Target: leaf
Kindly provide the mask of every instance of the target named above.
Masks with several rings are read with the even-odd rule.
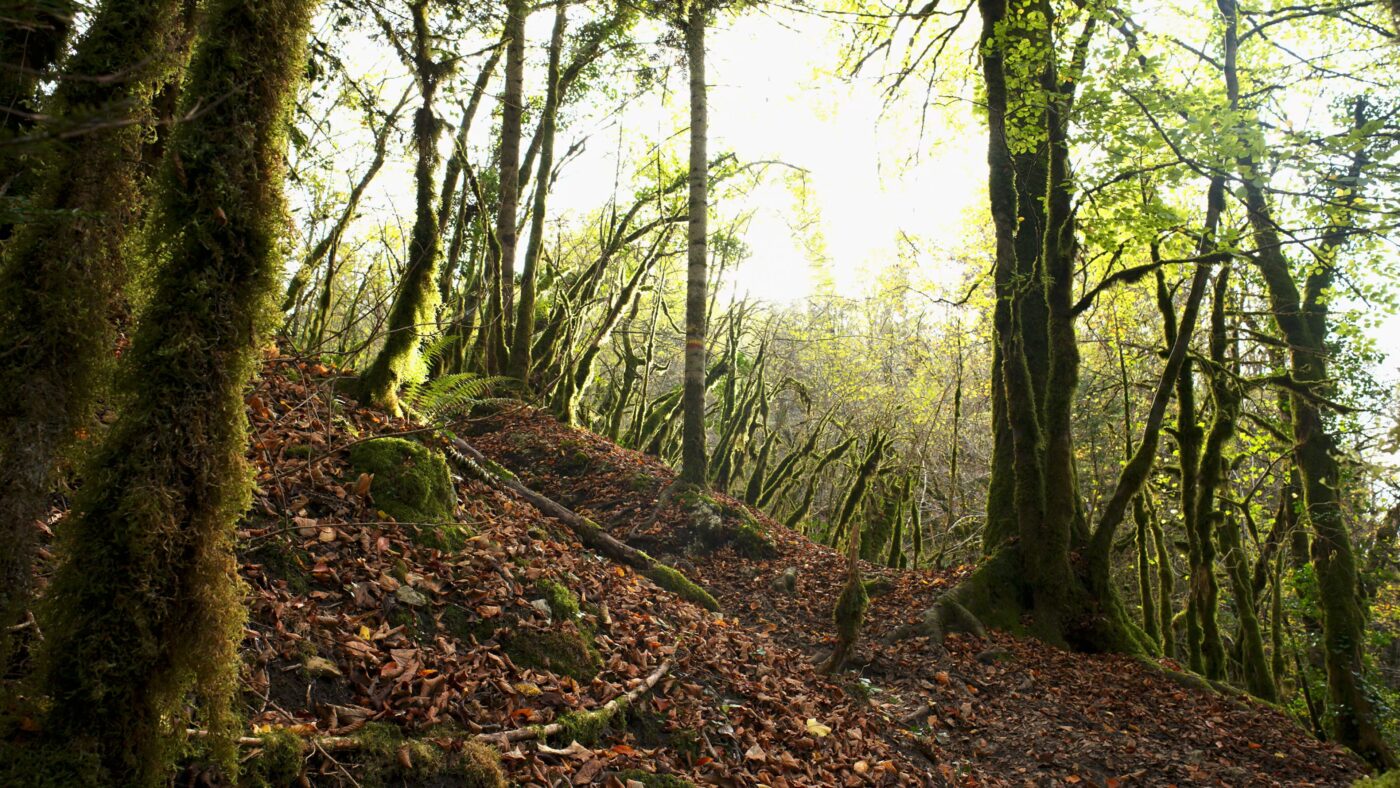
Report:
[[[817,722],[815,718],[808,718],[806,721],[806,728],[809,733],[819,738],[827,737],[832,732],[831,728],[821,723]]]

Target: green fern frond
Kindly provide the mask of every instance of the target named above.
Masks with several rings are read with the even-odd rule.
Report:
[[[507,381],[507,378],[497,376],[485,377],[469,373],[458,373],[438,377],[421,383],[412,383],[405,387],[402,399],[414,410],[430,417],[448,417],[460,415],[473,407],[490,401],[487,396],[493,388]]]

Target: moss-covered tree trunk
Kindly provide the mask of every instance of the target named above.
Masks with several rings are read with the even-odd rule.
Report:
[[[567,5],[561,4],[556,7],[555,21],[549,49],[545,99],[539,130],[539,161],[530,220],[530,233],[522,270],[517,309],[511,346],[508,373],[528,389],[532,363],[532,346],[535,330],[536,290],[537,267],[543,244],[548,194],[551,186],[550,175],[553,167],[558,108],[560,103],[560,62],[567,19]]]
[[[0,240],[9,239],[14,222],[20,221],[24,212],[23,202],[33,187],[30,175],[37,164],[42,147],[22,139],[33,131],[39,118],[41,80],[57,62],[72,29],[78,5],[70,0],[10,0],[0,12],[0,116],[0,143],[9,143],[0,145]]]
[[[1328,229],[1314,251],[1317,263],[1310,267],[1301,292],[1285,257],[1279,230],[1267,198],[1262,170],[1247,144],[1236,161],[1244,192],[1247,216],[1257,251],[1254,259],[1265,284],[1273,317],[1288,344],[1291,378],[1297,389],[1290,393],[1295,462],[1300,476],[1305,512],[1313,531],[1312,560],[1316,572],[1323,615],[1323,641],[1334,738],[1382,769],[1400,765],[1385,741],[1378,724],[1377,707],[1366,686],[1363,653],[1366,619],[1360,596],[1356,562],[1340,499],[1341,475],[1336,449],[1337,441],[1315,397],[1324,396],[1328,388],[1328,302],[1335,275],[1334,257],[1349,234],[1345,226],[1349,206],[1358,199],[1368,154],[1365,145],[1354,153],[1349,169],[1335,183],[1336,225]],[[1238,9],[1234,0],[1217,0],[1224,22],[1224,67],[1227,92],[1232,109],[1238,109],[1241,92],[1238,70]],[[1359,98],[1354,106],[1356,129],[1367,123],[1365,101]],[[1237,132],[1247,140],[1259,135],[1258,126],[1244,126]]]
[[[185,104],[202,110],[177,130],[162,174],[160,215],[152,225],[161,260],[149,306],[124,363],[125,406],[97,456],[90,462],[73,513],[60,531],[60,563],[45,606],[44,687],[53,701],[45,732],[62,746],[96,750],[110,785],[164,785],[186,725],[190,690],[195,691],[195,724],[212,730],[215,755],[233,767],[234,702],[243,616],[233,548],[234,524],[248,504],[247,431],[243,393],[256,364],[261,326],[268,321],[281,270],[278,247],[284,221],[282,200],[288,111],[304,65],[304,49],[314,0],[217,0],[207,9],[205,30],[185,84]]]
[[[438,146],[441,124],[435,114],[434,103],[444,68],[434,60],[428,18],[430,0],[414,0],[409,4],[413,33],[412,65],[422,100],[414,119],[416,213],[408,251],[408,263],[401,277],[389,315],[384,343],[360,380],[360,398],[363,403],[380,406],[391,412],[399,411],[398,393],[414,360],[424,324],[433,316],[437,299],[436,274],[440,247],[436,207],[435,175],[440,156]]]
[[[131,273],[129,235],[141,219],[145,182],[140,166],[141,148],[152,116],[152,98],[177,64],[181,32],[178,0],[108,0],[99,10],[67,64],[68,79],[63,80],[44,108],[55,131],[83,123],[100,125],[58,146],[42,148],[46,163],[30,203],[31,214],[7,243],[0,267],[0,458],[0,581],[0,640],[28,604],[37,519],[44,513],[56,466],[88,428],[96,393],[103,386],[116,352],[116,320],[125,308],[125,286]],[[7,659],[8,647],[0,643],[0,665]]]
[[[505,91],[502,97],[498,176],[498,198],[494,244],[489,251],[486,311],[482,321],[480,343],[484,368],[489,374],[504,374],[508,364],[508,320],[514,300],[514,285],[517,238],[517,213],[520,185],[520,148],[523,115],[526,21],[530,8],[526,0],[506,0],[506,22]]]

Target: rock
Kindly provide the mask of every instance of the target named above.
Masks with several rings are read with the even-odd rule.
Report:
[[[305,669],[312,677],[341,676],[341,672],[333,662],[323,657],[317,656],[313,656],[306,659],[303,665]]]
[[[427,605],[429,601],[424,595],[409,585],[401,585],[395,592],[395,596],[400,603],[413,607],[421,607]]]
[[[1001,661],[1008,661],[1013,658],[1008,650],[1001,648],[991,648],[977,654],[975,658],[978,662],[985,664],[992,664]]]
[[[797,569],[794,567],[789,567],[780,574],[774,578],[771,584],[771,588],[776,592],[792,594],[796,592],[797,576]]]

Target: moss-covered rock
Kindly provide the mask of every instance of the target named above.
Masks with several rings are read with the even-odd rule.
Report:
[[[894,582],[886,577],[877,576],[864,580],[863,585],[867,596],[871,598],[878,597],[893,590],[894,586]]]
[[[504,633],[498,632],[497,637],[508,656],[519,666],[548,671],[586,683],[591,682],[602,668],[602,659],[592,642],[591,635],[569,623],[562,623],[549,630],[517,629]]]
[[[547,603],[555,619],[562,620],[575,620],[580,612],[580,605],[578,597],[566,586],[558,581],[547,578],[542,578],[535,583],[535,589]]]
[[[350,463],[355,472],[373,474],[370,491],[376,507],[399,522],[433,525],[453,522],[457,502],[455,489],[444,455],[419,443],[399,438],[387,437],[372,439],[355,444],[348,449]]]
[[[763,526],[744,508],[719,502],[701,490],[691,488],[678,492],[678,499],[686,512],[688,526],[701,548],[712,550],[728,545],[740,556],[754,560],[769,560],[779,555],[777,549]]]

